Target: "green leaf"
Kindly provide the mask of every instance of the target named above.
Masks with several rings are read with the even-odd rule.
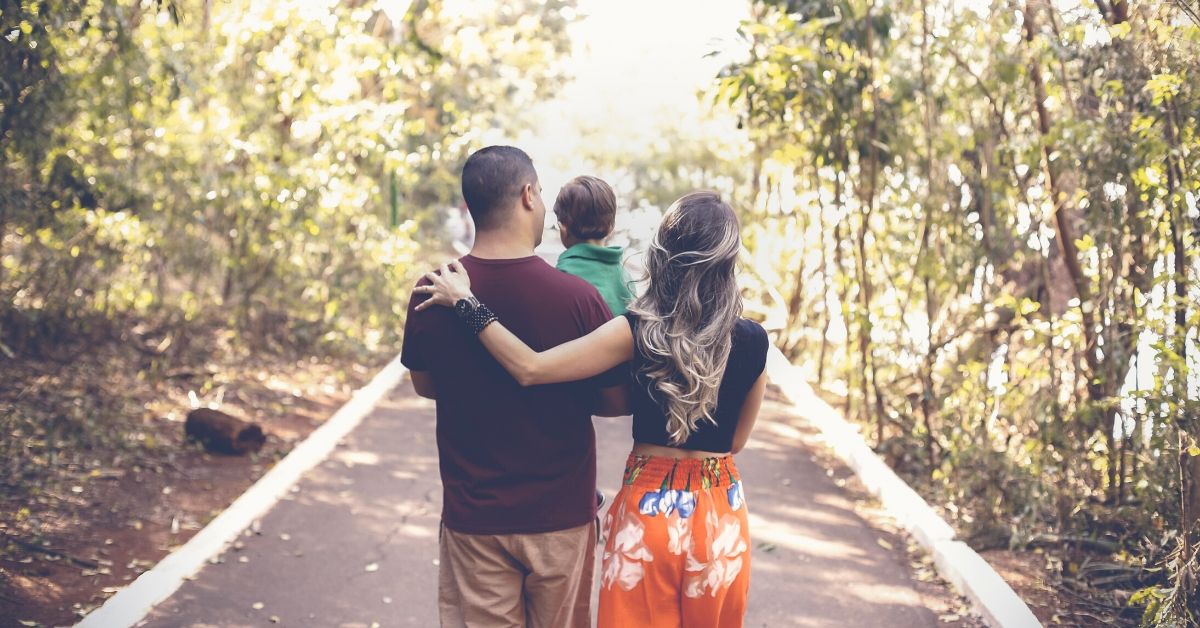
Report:
[[[1178,94],[1183,84],[1183,78],[1177,74],[1165,73],[1160,73],[1153,76],[1146,84],[1146,90],[1151,94],[1153,104],[1157,106],[1172,98]]]

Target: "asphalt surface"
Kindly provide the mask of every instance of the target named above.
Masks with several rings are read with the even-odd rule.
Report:
[[[289,496],[240,537],[240,541],[150,614],[145,625],[160,626],[437,626],[436,584],[437,534],[441,497],[434,432],[434,404],[416,396],[407,381],[380,404],[328,459],[306,475]],[[880,543],[881,534],[859,516],[849,495],[829,477],[801,436],[804,424],[789,408],[768,401],[749,447],[737,457],[746,487],[754,549],[752,586],[746,626],[939,626],[936,615],[924,607],[903,554]],[[616,493],[631,441],[629,419],[596,419],[600,486],[610,497]]]

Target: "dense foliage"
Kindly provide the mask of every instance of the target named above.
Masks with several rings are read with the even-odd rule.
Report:
[[[0,351],[5,359],[41,358],[80,338],[93,344],[117,337],[151,355],[145,376],[153,380],[212,340],[249,349],[368,351],[395,345],[420,246],[438,250],[443,210],[458,203],[457,172],[467,151],[480,143],[485,133],[515,132],[526,124],[521,111],[561,82],[566,2],[538,0],[503,3],[442,0],[391,3],[228,0],[0,0]],[[0,419],[0,453],[11,459],[64,445],[41,435],[46,426],[7,410]]]
[[[7,319],[165,312],[187,321],[218,307],[241,329],[285,315],[282,332],[360,338],[372,332],[394,332],[402,304],[395,290],[411,256],[415,217],[456,202],[456,170],[466,147],[494,124],[509,124],[521,105],[554,85],[552,62],[565,42],[533,32],[549,25],[553,34],[560,4],[538,2],[453,18],[422,2],[398,26],[372,4],[289,2],[255,3],[174,2],[163,9],[149,2],[8,2],[2,10],[4,82],[0,129],[3,140],[2,286]]]
[[[836,1],[789,0],[755,3],[755,18],[744,27],[752,48],[748,61],[728,68],[715,89],[715,99],[739,111],[759,150],[757,210],[748,235],[760,267],[773,268],[785,348],[808,364],[824,387],[844,394],[848,413],[865,424],[876,447],[948,510],[978,547],[1017,546],[1067,540],[1112,554],[1101,573],[1064,564],[1064,575],[1129,592],[1150,622],[1194,624],[1198,616],[1200,481],[1200,375],[1196,333],[1200,320],[1200,210],[1200,26],[1190,3],[1066,2]]]

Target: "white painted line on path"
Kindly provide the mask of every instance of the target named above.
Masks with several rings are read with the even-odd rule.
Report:
[[[324,460],[343,438],[356,427],[387,393],[399,384],[406,370],[397,356],[366,385],[360,389],[329,419],[313,432],[239,497],[224,511],[188,541],[80,621],[77,628],[119,628],[132,626],[144,619],[156,605],[169,597],[181,586],[184,580],[197,573],[209,559],[217,555],[244,530],[273,507],[306,472]]]
[[[866,444],[856,427],[846,421],[836,410],[814,393],[801,370],[790,363],[778,348],[772,346],[768,357],[767,374],[793,405],[798,415],[820,430],[823,439],[841,460],[855,472],[872,495],[881,501],[886,512],[908,531],[933,556],[937,572],[968,598],[989,625],[999,628],[1020,628],[1041,627],[1040,623],[1029,608],[1003,579],[979,554],[956,538],[954,530]]]
[[[942,541],[935,545],[932,552],[938,572],[960,590],[980,612],[989,625],[1007,627],[1041,626],[1026,605],[996,571],[976,552],[962,541]]]

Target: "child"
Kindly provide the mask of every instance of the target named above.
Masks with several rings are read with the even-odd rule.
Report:
[[[554,205],[561,240],[566,249],[558,258],[557,269],[581,278],[595,286],[615,316],[622,316],[633,296],[621,264],[622,250],[618,247],[607,247],[602,244],[614,227],[616,208],[615,194],[610,186],[598,177],[579,176],[566,183],[560,190]],[[597,526],[599,530],[599,513],[605,502],[605,496],[597,489]]]
[[[560,255],[557,265],[558,270],[580,277],[595,286],[615,316],[623,315],[633,296],[621,264],[622,252],[621,247],[607,247],[602,244],[613,229],[616,210],[616,199],[612,188],[601,179],[590,176],[579,176],[566,183],[561,189],[554,204],[554,208],[563,245],[568,248]]]

